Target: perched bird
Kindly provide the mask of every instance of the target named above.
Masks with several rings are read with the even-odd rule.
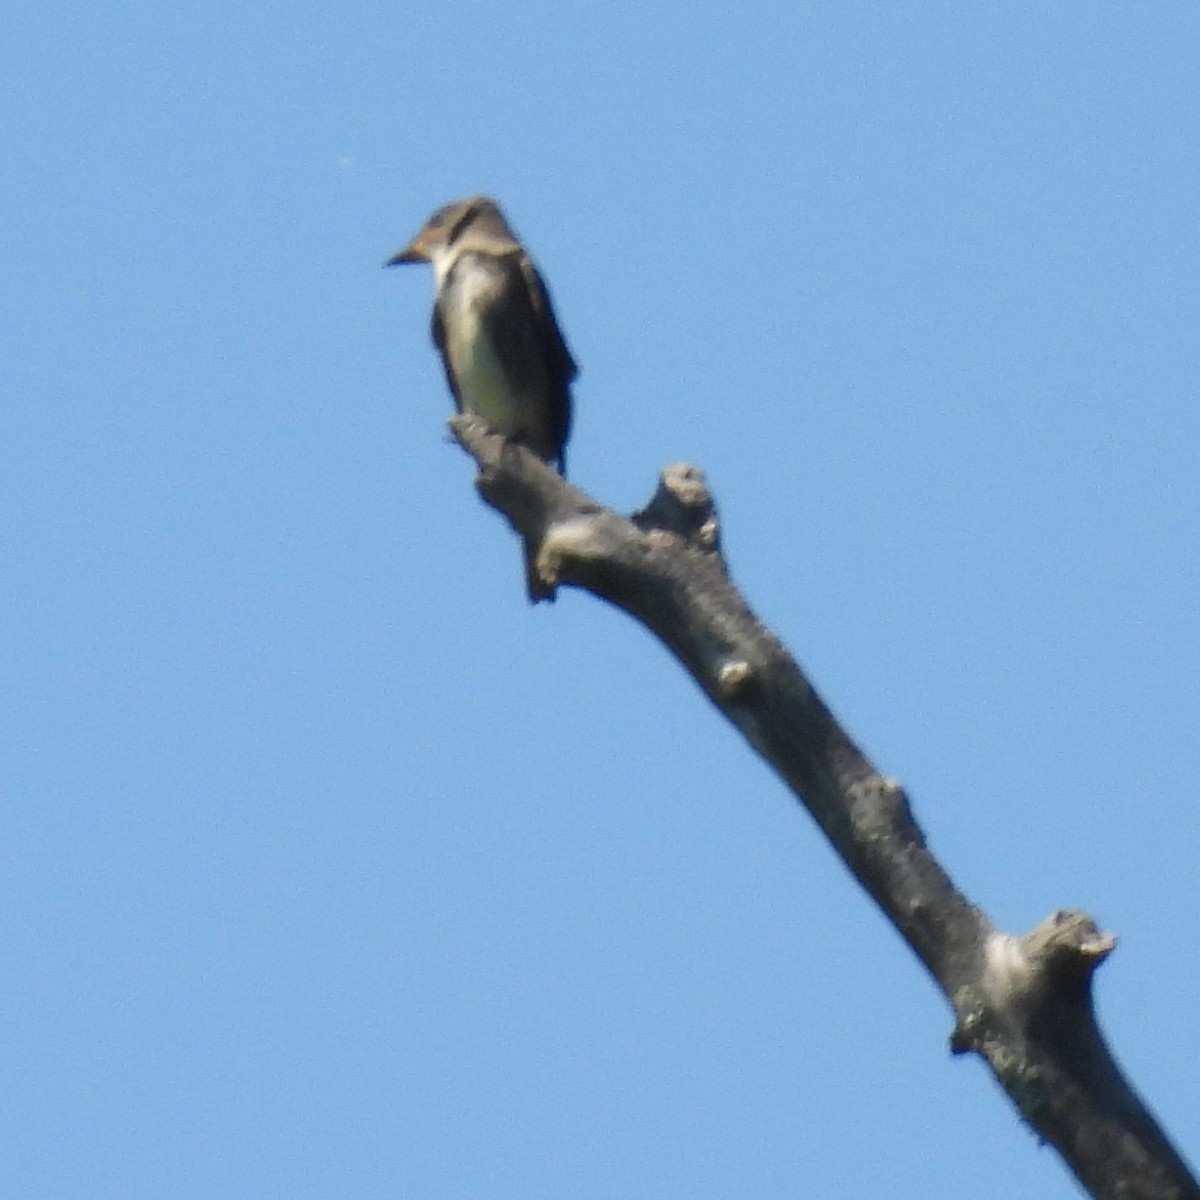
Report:
[[[474,195],[439,208],[406,247],[389,259],[385,266],[428,261],[436,273],[432,331],[458,411],[478,415],[496,432],[523,445],[565,474],[565,446],[571,427],[570,385],[578,371],[557,323],[546,286],[494,200]]]

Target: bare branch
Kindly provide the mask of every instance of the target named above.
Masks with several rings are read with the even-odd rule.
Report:
[[[947,997],[956,1016],[951,1049],[980,1054],[1034,1133],[1057,1149],[1089,1193],[1100,1200],[1200,1200],[1200,1188],[1111,1056],[1095,1019],[1091,976],[1116,945],[1084,912],[1058,912],[1021,938],[1001,932],[961,894],[928,848],[901,785],[879,773],[830,712],[783,645],[758,621],[729,579],[721,553],[716,510],[701,472],[687,465],[667,468],[649,505],[630,520],[605,509],[520,447],[508,443],[473,417],[453,418],[452,432],[479,465],[478,488],[485,501],[504,515],[523,540],[530,599],[552,599],[557,586],[577,586],[625,610],[663,640],[714,703],[791,788],[860,883],[896,926]]]

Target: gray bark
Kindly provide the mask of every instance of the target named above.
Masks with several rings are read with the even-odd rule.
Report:
[[[956,1018],[949,1045],[955,1054],[979,1054],[1037,1137],[1055,1147],[1088,1193],[1099,1200],[1200,1200],[1200,1186],[1115,1063],[1096,1021],[1091,978],[1116,944],[1085,912],[1057,911],[1023,937],[1001,931],[961,893],[929,849],[901,784],[881,774],[832,715],[785,647],[758,621],[730,580],[722,555],[715,507],[701,472],[685,465],[665,469],[656,493],[644,510],[627,519],[599,505],[524,450],[491,433],[476,419],[461,416],[450,423],[455,436],[479,464],[478,488],[485,501],[504,515],[523,541],[530,599],[552,599],[557,586],[577,586],[617,606],[645,625],[672,651],[710,699],[787,784],[866,891],[893,923],[949,1001]]]

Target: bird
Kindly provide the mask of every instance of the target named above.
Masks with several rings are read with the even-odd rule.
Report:
[[[386,267],[427,261],[434,269],[435,291],[431,330],[458,413],[476,414],[495,432],[524,446],[566,476],[565,450],[572,423],[571,384],[579,373],[557,321],[546,284],[494,199],[476,194],[440,207],[407,245],[385,262]]]

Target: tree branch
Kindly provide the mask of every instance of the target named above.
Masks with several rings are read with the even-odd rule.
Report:
[[[880,774],[836,720],[780,641],[758,621],[730,580],[721,554],[716,509],[700,471],[686,465],[667,468],[648,507],[628,520],[601,506],[520,447],[506,442],[473,417],[455,417],[451,431],[479,465],[478,489],[486,502],[504,515],[523,541],[530,599],[552,599],[557,586],[578,586],[630,613],[665,643],[715,704],[790,787],[854,875],[903,936],[948,999],[956,1015],[951,1050],[980,1054],[1034,1133],[1054,1146],[1096,1200],[1200,1200],[1200,1187],[1115,1063],[1095,1019],[1091,985],[1094,972],[1116,943],[1085,912],[1058,911],[1020,938],[1000,931],[962,895],[930,851],[900,784]]]

